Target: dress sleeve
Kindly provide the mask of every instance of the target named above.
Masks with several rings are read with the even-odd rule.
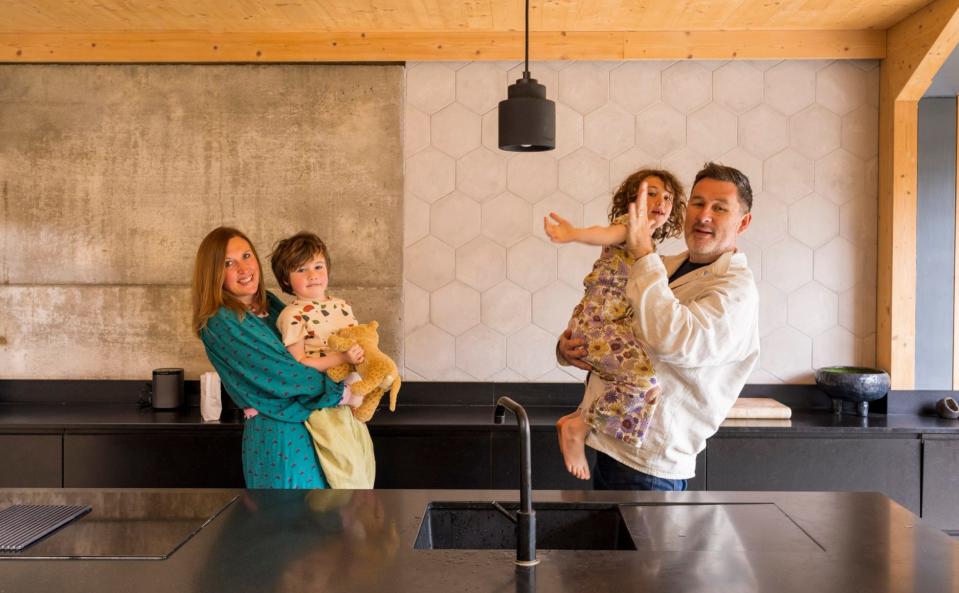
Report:
[[[227,391],[238,406],[255,408],[261,413],[280,421],[303,422],[314,409],[336,406],[341,401],[343,386],[332,381],[324,374],[300,364],[289,354],[269,324],[247,313],[241,321],[233,311],[222,307],[216,315],[210,318],[201,335],[208,357],[220,376]]]
[[[301,317],[299,308],[295,305],[288,305],[283,309],[278,318],[277,323],[277,327],[284,345],[288,347],[304,340],[306,326]]]

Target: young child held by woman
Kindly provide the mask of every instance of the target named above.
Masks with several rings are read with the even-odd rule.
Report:
[[[364,351],[356,344],[345,352],[330,351],[327,347],[327,339],[340,329],[358,324],[349,304],[342,299],[327,294],[331,261],[328,249],[320,238],[313,233],[301,232],[277,243],[270,257],[273,272],[282,290],[297,297],[278,315],[277,326],[286,349],[298,362],[322,372],[343,363],[358,364],[364,360]],[[362,404],[362,397],[350,394],[339,406],[312,411],[306,423],[311,434],[323,472],[332,488],[368,489],[374,487],[375,465],[372,442],[366,425],[353,417],[352,409]],[[359,376],[345,378],[344,383],[353,383]]]
[[[585,295],[574,310],[568,326],[573,338],[585,340],[587,354],[584,360],[604,379],[606,390],[587,410],[579,409],[557,421],[560,446],[568,472],[580,479],[589,479],[589,469],[585,454],[585,439],[591,430],[596,430],[636,447],[641,445],[656,405],[660,390],[650,361],[631,330],[632,310],[626,295],[626,287],[630,269],[635,260],[625,247],[629,204],[643,192],[647,193],[647,213],[654,241],[661,242],[682,232],[685,206],[683,187],[673,174],[663,170],[643,169],[631,175],[622,183],[613,197],[608,226],[575,227],[554,212],[544,219],[545,231],[552,241],[559,243],[574,242],[604,246],[601,254],[584,280]]]

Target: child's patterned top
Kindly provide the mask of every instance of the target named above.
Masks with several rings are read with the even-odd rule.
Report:
[[[331,297],[324,301],[304,299],[296,299],[281,312],[277,322],[277,327],[282,337],[284,345],[289,346],[303,340],[306,355],[310,357],[324,357],[329,336],[346,327],[357,325],[357,321],[349,304],[342,299]]]

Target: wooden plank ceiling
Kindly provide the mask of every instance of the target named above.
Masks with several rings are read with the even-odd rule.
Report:
[[[97,0],[6,0],[0,4],[0,33],[172,32],[177,31],[234,32],[503,32],[523,29],[523,0],[273,0]],[[884,30],[928,4],[930,0],[531,0],[531,30],[544,31],[591,32],[604,31],[827,30]]]

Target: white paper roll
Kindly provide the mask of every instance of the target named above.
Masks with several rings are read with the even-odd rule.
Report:
[[[219,375],[215,372],[206,372],[201,374],[200,379],[201,394],[200,395],[200,406],[201,416],[204,422],[210,422],[219,421],[222,410],[221,388]]]

